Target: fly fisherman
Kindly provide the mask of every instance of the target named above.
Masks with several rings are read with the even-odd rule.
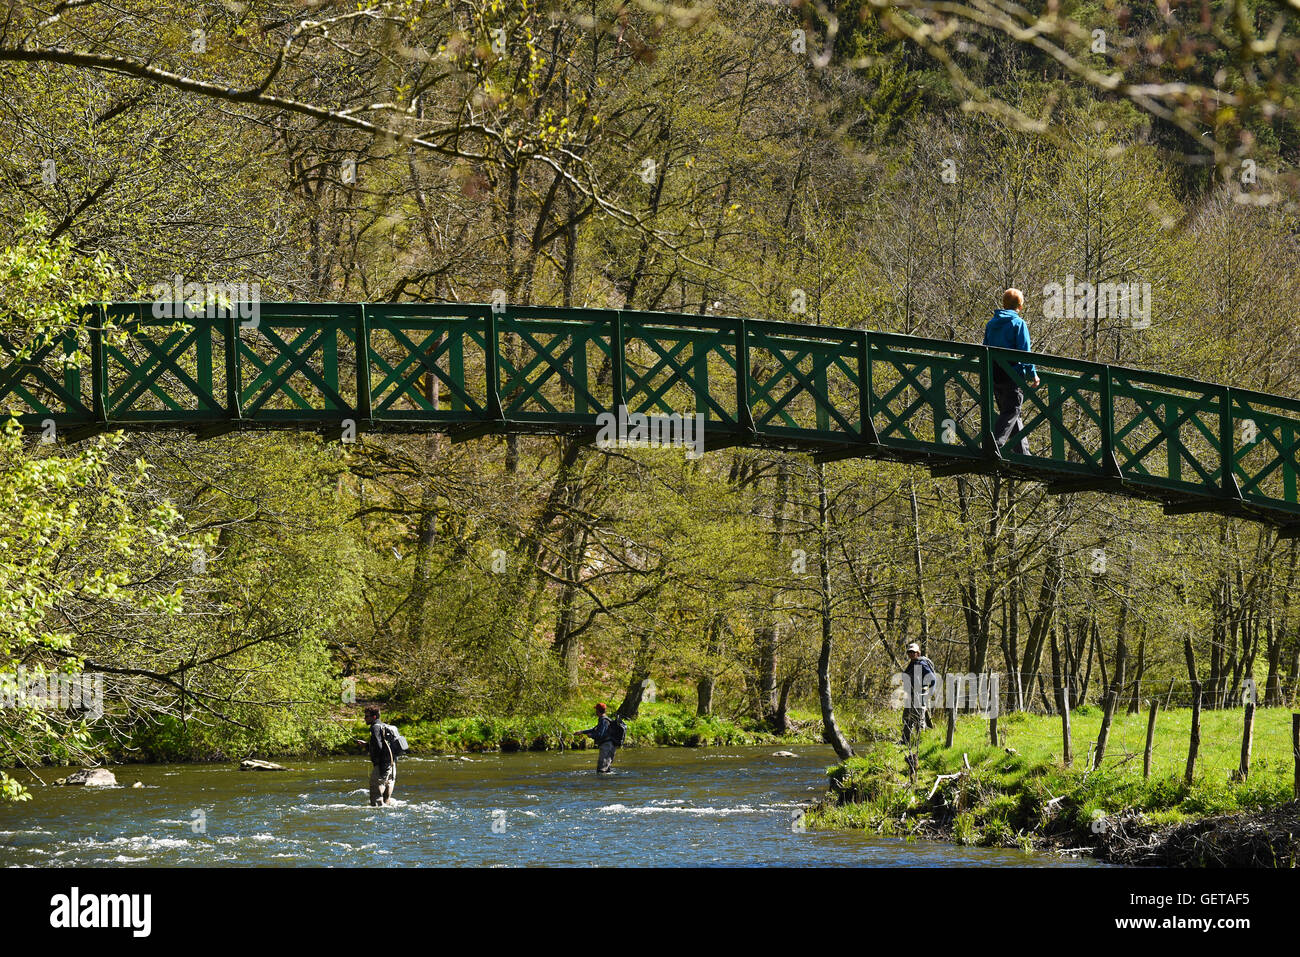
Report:
[[[366,723],[370,726],[370,739],[354,739],[359,743],[365,745],[372,764],[369,783],[370,806],[391,805],[395,781],[396,756],[385,732],[386,727],[380,720],[380,708],[374,704],[365,706],[364,714]]]
[[[597,723],[594,727],[578,732],[590,736],[599,747],[599,752],[597,768],[598,773],[611,773],[617,744],[611,739],[612,727],[613,723],[606,714],[607,708],[603,702],[598,702],[595,706],[595,713],[597,717]]]

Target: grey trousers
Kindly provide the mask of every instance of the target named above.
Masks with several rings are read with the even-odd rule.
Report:
[[[615,744],[608,742],[604,742],[599,745],[599,753],[597,770],[602,773],[611,771],[616,749]]]
[[[994,423],[993,430],[995,440],[999,448],[1003,447],[1009,439],[1014,428],[1023,428],[1021,409],[1023,401],[1023,392],[1008,380],[995,380],[993,384],[995,401],[999,413]],[[1022,454],[1031,455],[1026,437],[1021,436],[1015,447],[1009,450]]]
[[[371,806],[377,806],[390,803],[395,783],[395,765],[390,765],[386,768],[372,766],[369,784],[370,800]]]

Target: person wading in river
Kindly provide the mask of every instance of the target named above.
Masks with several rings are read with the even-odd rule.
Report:
[[[365,745],[372,763],[369,785],[370,806],[390,805],[395,784],[396,762],[394,754],[385,731],[386,726],[379,720],[380,708],[376,705],[367,705],[364,710],[365,720],[370,727],[370,739],[353,739],[358,743]]]
[[[1024,303],[1024,295],[1019,289],[1007,288],[1002,296],[1003,308],[996,311],[986,327],[983,345],[1027,352],[1031,350],[1031,341],[1027,325],[1018,313]],[[1022,429],[1021,410],[1024,394],[1002,367],[995,364],[992,377],[995,402],[999,413],[993,427],[994,440],[999,448],[1004,446],[1014,429]],[[1014,363],[1030,388],[1037,387],[1039,383],[1035,365],[1027,363]],[[1031,451],[1023,434],[1013,451],[1028,455]]]
[[[905,696],[901,744],[909,744],[913,733],[919,733],[921,729],[927,725],[927,706],[933,690],[938,681],[932,662],[920,654],[920,645],[914,642],[907,645],[908,663],[903,670],[903,688]]]
[[[597,768],[598,773],[611,773],[617,745],[611,740],[611,735],[613,722],[606,715],[607,708],[604,703],[598,702],[595,706],[595,713],[597,717],[597,724],[592,728],[584,730],[578,733],[590,736],[599,747],[599,752]]]

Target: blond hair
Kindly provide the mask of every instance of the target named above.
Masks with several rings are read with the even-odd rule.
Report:
[[[1022,291],[1016,288],[1009,288],[1004,291],[1002,298],[1002,305],[1004,309],[1020,310],[1024,306],[1024,295]]]

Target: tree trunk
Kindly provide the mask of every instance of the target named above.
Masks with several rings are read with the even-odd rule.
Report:
[[[1054,624],[1050,630],[1050,646],[1053,692],[1053,698],[1058,709],[1069,705],[1068,690],[1068,683],[1064,671],[1065,665],[1059,650],[1057,638],[1057,629]]]
[[[777,667],[780,627],[777,621],[770,617],[758,631],[758,652],[756,718],[765,723],[773,723],[778,707]],[[790,473],[789,463],[784,458],[778,463],[773,502],[772,531],[774,548],[779,551],[784,546],[785,514],[789,495]],[[774,607],[776,603],[774,594],[770,607]]]
[[[1113,686],[1106,696],[1102,720],[1096,744],[1095,755],[1093,766],[1094,770],[1100,768],[1106,749],[1110,730],[1119,693],[1119,689]]]
[[[1200,725],[1202,702],[1202,687],[1200,682],[1193,680],[1192,685],[1192,718],[1187,761],[1185,771],[1185,783],[1187,787],[1191,787],[1193,782],[1200,741]]]
[[[721,615],[716,615],[710,623],[708,640],[706,648],[706,670],[697,680],[697,716],[707,716],[712,714],[716,678],[713,669],[715,660],[721,652],[721,639],[724,623]]]
[[[653,647],[650,635],[644,634],[639,644],[631,676],[624,699],[617,711],[618,715],[626,720],[631,720],[637,716],[645,689],[645,683],[648,678],[653,656]]]
[[[914,481],[909,474],[909,493],[913,535],[913,555],[920,626],[919,644],[923,655],[928,654],[927,643],[929,636],[929,623],[926,592],[925,592],[919,520],[919,511]],[[824,484],[824,474],[818,471]]]
[[[761,626],[758,633],[757,690],[756,710],[755,717],[762,722],[769,722],[776,710],[777,698],[777,648],[779,636],[779,627],[774,621]]]
[[[830,575],[830,535],[829,508],[824,465],[818,464],[817,471],[819,490],[818,502],[820,539],[819,572],[821,596],[821,622],[822,638],[817,670],[819,699],[823,723],[823,739],[831,745],[840,759],[846,760],[854,755],[853,749],[838,727],[832,701],[831,668],[833,645],[831,580]],[[913,491],[913,509],[915,509],[915,496]],[[923,633],[925,619],[923,614]]]
[[[1020,674],[1020,684],[1026,704],[1032,700],[1035,684],[1038,680],[1042,656],[1049,631],[1054,632],[1054,620],[1058,598],[1063,576],[1063,564],[1061,556],[1061,544],[1059,536],[1054,536],[1049,545],[1036,607],[1029,623],[1029,632],[1024,651]],[[1053,671],[1059,672],[1059,663],[1054,662]],[[1054,683],[1054,692],[1059,686],[1059,678]]]
[[[715,678],[711,675],[699,679],[697,683],[697,716],[703,717],[712,714],[715,685]]]
[[[1284,693],[1282,688],[1280,670],[1284,642],[1288,633],[1288,623],[1291,597],[1296,572],[1297,540],[1293,538],[1290,543],[1287,582],[1282,594],[1280,615],[1275,619],[1270,589],[1270,612],[1267,633],[1268,674],[1266,682],[1265,707],[1281,707],[1284,702]],[[1294,678],[1296,672],[1293,666],[1292,674]]]
[[[1094,617],[1088,623],[1088,641],[1084,673],[1078,689],[1077,701],[1080,705],[1085,702],[1091,680],[1093,660],[1097,650],[1098,628]]]
[[[778,691],[777,703],[770,720],[769,725],[773,733],[783,735],[791,733],[793,728],[788,715],[789,701],[793,687],[797,679],[797,675],[788,675],[781,680]]]
[[[1141,688],[1145,667],[1145,632],[1139,636],[1136,672],[1134,678],[1127,713],[1132,714],[1139,713]]]
[[[559,598],[559,608],[554,641],[554,647],[565,670],[567,686],[570,691],[576,688],[578,681],[578,649],[579,645],[576,603],[579,577],[583,566],[582,560],[586,551],[587,529],[572,522],[566,531],[567,540],[563,548],[564,580]]]
[[[1124,573],[1125,580],[1121,597],[1116,636],[1117,642],[1111,684],[1116,697],[1123,694],[1127,677],[1128,639],[1128,626],[1133,573],[1133,555],[1130,549]]]
[[[1015,710],[1024,710],[1028,689],[1024,688],[1024,663],[1020,659],[1019,636],[1019,615],[1020,595],[1019,562],[1015,517],[1015,481],[1007,481],[1007,505],[1008,545],[1007,553],[1008,587],[1005,613],[1006,617],[1005,630],[1007,649],[1005,656],[1007,671],[1016,684],[1009,691],[1008,700],[1013,703]]]

